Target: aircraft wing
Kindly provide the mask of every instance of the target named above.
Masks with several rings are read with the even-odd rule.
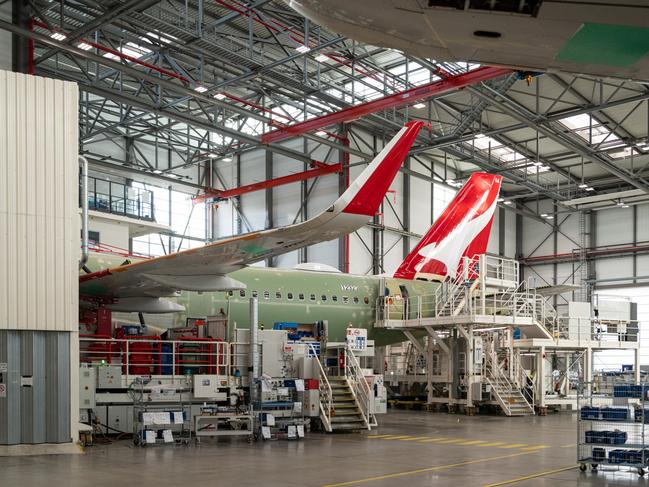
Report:
[[[360,228],[374,215],[422,126],[422,122],[409,122],[404,126],[339,198],[329,208],[307,221],[283,227],[253,232],[219,240],[201,247],[80,276],[80,294],[86,299],[102,300],[111,304],[113,310],[132,311],[126,302],[130,301],[134,310],[146,312],[165,312],[182,310],[171,303],[157,298],[174,295],[179,291],[215,291],[246,287],[241,283],[229,278],[227,274],[255,262],[295,250],[301,247],[339,238]],[[123,306],[115,305],[121,301],[125,302]]]

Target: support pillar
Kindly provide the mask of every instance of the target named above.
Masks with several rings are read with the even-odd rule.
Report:
[[[541,347],[539,353],[537,357],[537,393],[539,398],[538,403],[539,408],[545,408],[545,397],[544,384],[545,376],[544,372],[545,368],[545,347]]]

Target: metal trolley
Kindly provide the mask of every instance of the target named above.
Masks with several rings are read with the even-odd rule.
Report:
[[[644,476],[649,465],[649,447],[644,427],[649,421],[649,404],[647,404],[647,395],[649,384],[638,385],[625,383],[614,385],[612,394],[592,394],[592,384],[581,384],[581,390],[585,393],[578,396],[577,459],[581,471],[586,471],[589,465],[593,471],[604,466],[617,468],[626,467],[635,469],[640,476]]]
[[[192,430],[190,425],[191,411],[191,405],[183,400],[183,395],[188,393],[189,389],[180,386],[170,385],[156,385],[139,378],[134,381],[129,390],[129,394],[133,400],[133,441],[136,446],[145,446],[155,444],[189,444],[192,438]]]

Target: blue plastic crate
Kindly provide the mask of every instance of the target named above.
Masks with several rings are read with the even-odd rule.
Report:
[[[601,419],[601,410],[597,407],[593,407],[585,406],[581,408],[580,414],[582,420],[597,420]]]
[[[609,453],[609,463],[626,463],[626,451],[621,449],[614,449],[616,450],[611,450]]]
[[[629,412],[627,408],[611,408],[605,407],[607,408],[601,408],[600,412],[602,420],[613,421],[624,421],[628,419]]]
[[[592,449],[592,456],[594,460],[600,461],[604,461],[606,458],[606,450],[600,447],[596,447]]]

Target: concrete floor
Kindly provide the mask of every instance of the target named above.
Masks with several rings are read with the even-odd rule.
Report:
[[[578,485],[649,485],[649,476],[641,478],[634,472],[613,470],[581,473],[575,466],[576,416],[567,412],[544,417],[510,418],[495,416],[470,416],[396,411],[380,418],[381,427],[367,434],[331,435],[312,433],[303,441],[260,442],[251,445],[240,439],[204,443],[199,446],[165,446],[137,448],[129,441],[121,441],[108,445],[88,448],[85,455],[61,455],[0,458],[0,486],[32,487],[126,487],[199,486],[342,486],[454,486],[539,485],[564,487]]]

